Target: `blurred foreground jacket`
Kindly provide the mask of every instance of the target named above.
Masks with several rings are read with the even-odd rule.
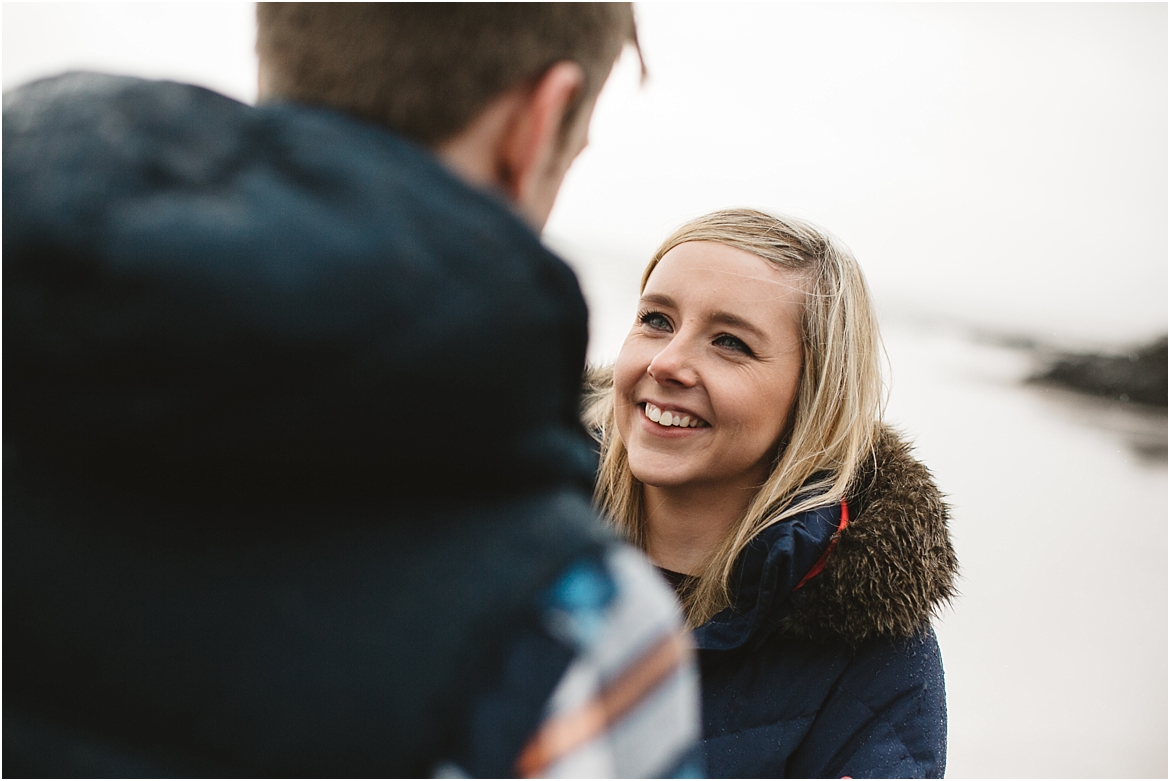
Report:
[[[622,599],[622,566],[589,508],[594,456],[576,415],[587,337],[585,305],[574,276],[500,200],[465,186],[424,151],[382,129],[328,110],[287,104],[251,107],[191,85],[69,73],[6,94],[3,123],[4,571],[4,775],[420,776],[456,760],[456,770],[500,775],[536,730],[553,687],[597,634],[558,640],[545,629],[548,615],[579,609],[582,582],[594,613]],[[630,637],[672,650],[657,682],[692,671],[667,599],[650,599],[650,623]],[[690,746],[686,685],[666,700],[683,715],[653,767],[615,766],[622,775],[669,773]],[[475,719],[496,730],[490,761],[476,753]],[[539,744],[525,767],[554,773],[555,755]],[[624,648],[633,665],[643,648]]]

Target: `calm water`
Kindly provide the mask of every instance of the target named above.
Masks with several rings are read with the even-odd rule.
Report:
[[[1167,521],[1166,414],[1140,412],[1022,383],[1035,366],[1030,352],[988,344],[957,323],[918,320],[888,310],[881,316],[892,379],[886,419],[915,441],[919,457],[930,466],[953,508],[952,532],[962,567],[961,595],[937,624],[947,672],[950,729],[948,777],[1165,777],[1167,773]],[[575,252],[563,245],[558,248],[573,259],[591,306],[594,362],[612,361],[633,318],[641,261],[615,253]]]
[[[887,321],[883,328],[894,377],[887,418],[915,439],[920,457],[930,466],[953,506],[953,535],[962,566],[961,596],[937,625],[947,671],[950,718],[949,777],[1166,777],[1167,771],[1167,524],[1166,414],[1140,413],[1069,394],[1022,385],[1033,364],[1026,352],[978,344],[960,330]]]

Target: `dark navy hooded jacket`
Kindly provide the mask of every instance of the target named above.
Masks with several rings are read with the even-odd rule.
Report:
[[[4,770],[7,775],[428,775],[474,692],[491,676],[527,605],[575,558],[610,544],[589,509],[594,456],[576,414],[587,338],[585,304],[574,276],[500,200],[462,184],[427,153],[381,128],[326,110],[293,105],[248,106],[195,86],[73,73],[5,94],[3,130],[4,566]],[[533,675],[534,704],[547,694],[560,670]]]
[[[927,472],[890,430],[879,432],[873,463],[859,476],[857,493],[848,502],[851,519],[842,530],[840,506],[810,511],[778,523],[759,535],[740,558],[731,585],[735,603],[695,630],[702,674],[704,741],[709,774],[714,777],[942,777],[946,758],[946,709],[942,660],[929,618],[952,594],[956,562],[946,529],[947,509]]]

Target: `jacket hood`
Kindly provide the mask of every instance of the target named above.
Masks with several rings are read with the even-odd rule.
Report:
[[[702,650],[731,650],[762,640],[775,630],[797,638],[819,641],[838,639],[855,646],[873,637],[910,636],[921,630],[955,593],[957,562],[947,531],[949,511],[927,468],[911,456],[909,444],[884,425],[876,434],[872,458],[858,476],[848,502],[850,517],[842,530],[840,505],[819,507],[768,527],[742,553],[731,586],[735,602],[696,629],[696,641]],[[821,571],[808,579],[818,562],[824,565]]]
[[[849,506],[855,517],[837,534],[835,546],[825,561],[824,569],[793,595],[791,611],[781,619],[781,629],[788,635],[815,640],[842,638],[854,645],[878,636],[909,636],[921,630],[955,595],[958,564],[948,532],[949,509],[927,468],[911,455],[911,446],[888,427],[882,426],[876,434],[872,459],[860,473]]]
[[[139,496],[152,492],[204,501],[223,494],[308,502],[318,497],[473,497],[569,483],[587,491],[595,469],[589,441],[576,416],[587,339],[586,306],[574,275],[498,197],[463,184],[428,152],[380,127],[325,109],[289,104],[246,105],[196,86],[76,73],[32,83],[5,95],[3,133],[5,458],[45,464]]]

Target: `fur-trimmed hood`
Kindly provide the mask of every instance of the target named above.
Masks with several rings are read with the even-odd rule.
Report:
[[[853,644],[878,636],[910,636],[923,627],[955,595],[958,564],[948,532],[949,509],[927,468],[911,455],[911,445],[890,428],[882,425],[875,438],[873,458],[860,473],[848,503],[854,518],[837,536],[836,546],[827,558],[824,569],[793,595],[792,608],[780,623],[785,634],[810,639],[842,638]]]
[[[764,641],[777,630],[790,637],[816,641],[843,640],[853,647],[875,637],[909,637],[928,625],[933,615],[953,596],[958,564],[947,531],[948,509],[927,468],[910,455],[910,445],[884,425],[876,432],[872,458],[859,473],[848,501],[850,520],[841,530],[841,505],[826,505],[786,519],[763,530],[742,553],[731,582],[734,603],[696,629],[695,636],[700,650],[733,650]],[[824,569],[809,578],[819,564]]]

